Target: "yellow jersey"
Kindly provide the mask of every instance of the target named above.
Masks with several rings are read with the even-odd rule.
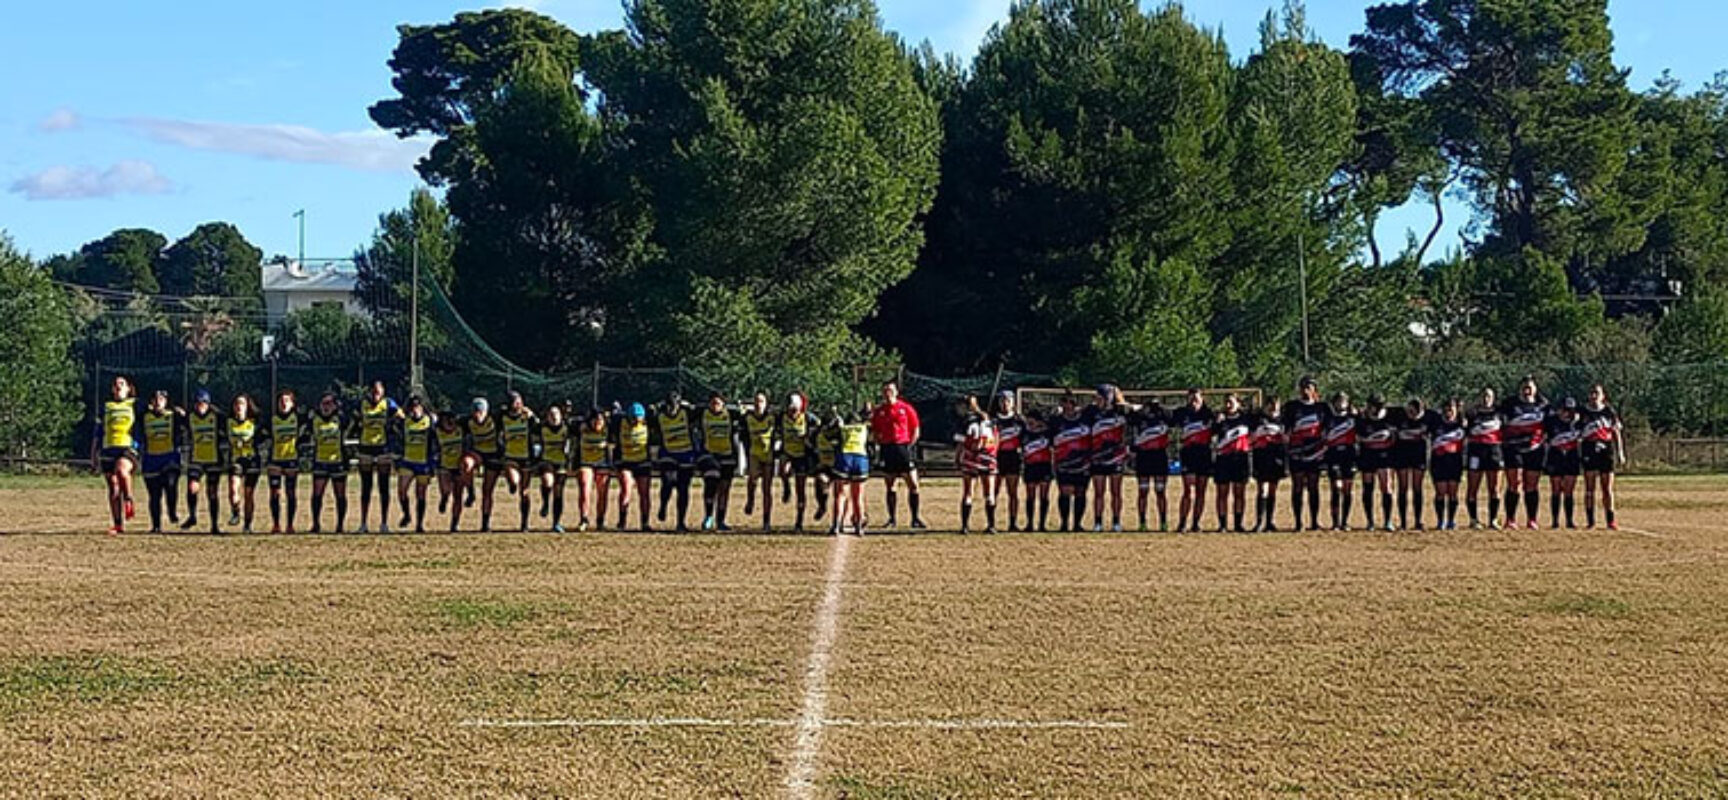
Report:
[[[392,420],[403,416],[393,400],[386,397],[374,403],[362,399],[360,406],[360,413],[358,439],[362,447],[382,447],[387,444],[390,424]]]
[[[315,413],[312,417],[311,423],[315,462],[322,464],[340,463],[344,460],[343,449],[345,427],[342,414],[339,412],[328,417]]]
[[[677,454],[688,453],[694,450],[694,441],[689,422],[689,414],[686,409],[680,407],[670,414],[661,410],[655,410],[655,419],[660,435],[660,446],[664,452]]]
[[[579,441],[579,455],[581,465],[593,467],[608,465],[611,446],[610,432],[604,429],[597,431],[585,425],[582,429]]]
[[[502,417],[502,422],[505,457],[514,460],[528,460],[531,455],[531,439],[535,418],[530,412],[517,416],[506,412]]]
[[[146,455],[166,455],[175,452],[175,430],[176,420],[173,411],[159,411],[148,409],[144,413],[145,451]]]
[[[136,446],[134,431],[136,416],[135,402],[130,399],[117,401],[108,401],[104,404],[102,416],[103,448],[132,448]]]
[[[462,425],[457,425],[451,428],[440,425],[435,427],[436,438],[439,450],[439,467],[446,470],[455,470],[460,468],[465,449],[464,446],[465,432]]]
[[[617,441],[620,460],[626,463],[635,464],[648,462],[649,457],[649,446],[650,436],[649,423],[645,418],[632,421],[628,417],[618,421],[616,427]]]
[[[744,425],[749,454],[754,461],[766,461],[772,458],[774,450],[774,441],[777,424],[775,415],[766,412],[759,416],[752,410],[744,415]]]
[[[404,462],[416,465],[427,465],[430,461],[433,438],[431,434],[432,428],[432,417],[423,413],[418,419],[404,414],[402,421],[402,458]]]
[[[302,421],[296,412],[284,416],[278,413],[272,415],[270,426],[271,440],[271,460],[278,462],[293,462],[299,460],[299,438],[302,433]]]
[[[255,449],[257,429],[256,419],[251,416],[243,420],[235,418],[229,418],[227,425],[227,436],[229,445],[230,457],[237,460],[253,458],[257,454]]]
[[[839,430],[836,426],[819,430],[816,435],[815,446],[818,465],[823,468],[832,468],[836,463],[839,444]]]
[[[542,447],[541,458],[545,463],[558,467],[566,466],[569,462],[569,448],[570,428],[568,422],[557,425],[542,424],[540,435]]]
[[[733,447],[734,417],[732,413],[724,410],[718,413],[705,409],[701,417],[704,451],[711,455],[730,455],[734,453]]]
[[[212,406],[205,414],[191,413],[188,418],[191,442],[191,463],[203,466],[211,466],[220,463],[219,441],[221,433],[221,421],[219,413]]]
[[[840,433],[839,452],[845,455],[868,456],[868,447],[869,427],[867,423],[852,423],[841,426]]]
[[[488,456],[494,456],[499,454],[499,430],[496,416],[488,415],[484,421],[480,421],[471,416],[465,420],[464,426],[472,440],[472,447],[476,453]]]
[[[780,433],[783,453],[792,458],[803,458],[807,453],[807,438],[810,420],[809,414],[802,411],[796,414],[789,412],[783,412],[779,420]]]

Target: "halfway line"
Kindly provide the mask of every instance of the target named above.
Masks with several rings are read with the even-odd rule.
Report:
[[[838,622],[847,558],[853,537],[841,535],[834,538],[824,592],[814,623],[812,649],[805,673],[802,710],[797,722],[797,733],[786,779],[787,794],[795,800],[803,800],[814,796],[817,765],[826,718],[827,692],[827,674],[839,627]]]
[[[771,728],[802,727],[806,721],[802,719],[748,718],[736,719],[692,717],[652,717],[644,718],[537,719],[500,720],[482,719],[462,721],[460,727],[497,729],[594,728]],[[1010,729],[1027,730],[1122,730],[1132,727],[1127,722],[1094,720],[936,719],[873,720],[846,718],[828,718],[817,721],[819,727],[879,729],[984,730]]]

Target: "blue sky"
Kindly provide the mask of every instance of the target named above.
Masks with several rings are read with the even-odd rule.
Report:
[[[379,213],[403,205],[418,180],[410,167],[425,144],[399,141],[372,126],[365,108],[391,94],[387,64],[398,22],[437,23],[472,5],[434,0],[301,0],[295,4],[202,0],[143,3],[130,0],[13,3],[0,30],[0,48],[14,68],[0,99],[0,228],[37,257],[67,251],[118,227],[148,227],[176,239],[206,220],[232,221],[268,254],[293,254],[297,248],[294,210],[306,208],[308,257],[346,257],[369,238]],[[1611,0],[1618,63],[1633,70],[1632,85],[1642,90],[1666,68],[1693,88],[1728,66],[1718,38],[1728,24],[1728,4],[1717,0]],[[879,0],[886,26],[913,41],[925,39],[968,58],[991,25],[1006,15],[1009,0]],[[1191,19],[1223,30],[1236,58],[1246,57],[1256,41],[1256,25],[1275,0],[1193,0],[1185,4]],[[585,32],[620,25],[619,0],[540,0],[513,4],[533,7]],[[1323,39],[1341,48],[1362,23],[1362,0],[1309,0],[1309,21]],[[1379,238],[1396,251],[1407,227],[1426,228],[1428,211],[1409,208],[1385,219]],[[1441,248],[1456,245],[1464,212],[1455,206]]]

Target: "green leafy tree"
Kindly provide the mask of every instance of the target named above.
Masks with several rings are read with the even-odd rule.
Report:
[[[249,242],[233,224],[220,222],[202,224],[163,252],[158,272],[162,293],[181,296],[216,296],[247,299],[261,303],[262,291],[260,274],[263,252]]]
[[[345,363],[353,357],[356,334],[360,329],[354,317],[343,308],[335,305],[319,305],[291,312],[284,317],[277,344],[278,351],[286,360],[310,363]]]
[[[67,275],[61,279],[93,287],[151,294],[161,291],[157,270],[168,240],[160,234],[144,229],[119,229],[103,238],[83,245],[75,258],[53,262],[53,268]]]
[[[1124,253],[1113,260],[1101,285],[1082,290],[1081,304],[1107,309],[1124,309],[1093,339],[1090,356],[1078,367],[1082,377],[1113,380],[1131,386],[1183,387],[1236,385],[1241,379],[1231,341],[1214,342],[1208,330],[1210,285],[1198,268],[1178,259],[1136,264]]]
[[[883,28],[873,3],[832,0],[637,0],[626,6],[628,31],[603,34],[590,42],[585,75],[603,98],[599,111],[624,145],[616,156],[653,206],[655,255],[641,282],[650,320],[666,320],[648,330],[643,352],[662,360],[696,356],[747,360],[768,359],[829,368],[850,344],[850,328],[872,312],[882,291],[909,275],[923,238],[919,219],[934,198],[941,135],[935,106],[917,84],[911,56]],[[716,325],[750,332],[731,341],[714,335]]]
[[[451,290],[455,276],[454,257],[457,239],[456,229],[446,206],[429,190],[418,188],[411,193],[408,207],[381,214],[370,244],[355,253],[357,280],[355,291],[361,303],[381,327],[390,329],[405,328],[411,303],[414,268],[417,262],[423,287],[436,286],[446,292]],[[430,313],[422,312],[422,329],[432,330]]]
[[[16,250],[9,238],[0,233],[0,321],[0,351],[6,354],[0,361],[0,453],[20,457],[43,457],[64,442],[79,415],[76,403],[80,371],[71,358],[74,323],[63,292],[52,283],[49,275]]]

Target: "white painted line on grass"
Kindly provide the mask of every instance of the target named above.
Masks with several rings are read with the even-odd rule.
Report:
[[[1619,531],[1648,538],[1666,541],[1671,541],[1673,537],[1668,536],[1654,532],[1630,527],[1621,527]]]
[[[812,647],[803,682],[803,703],[786,779],[787,795],[795,800],[813,797],[827,706],[827,675],[834,646],[838,637],[840,609],[847,559],[853,537],[841,535],[833,540],[823,596],[813,625]]]
[[[737,719],[692,717],[651,717],[647,718],[539,719],[481,719],[462,721],[459,727],[497,729],[535,729],[556,728],[579,729],[630,728],[802,728],[807,724],[805,719],[744,718]],[[963,730],[1121,730],[1131,727],[1127,722],[1101,720],[933,719],[875,720],[844,718],[825,718],[814,723],[821,728]]]

